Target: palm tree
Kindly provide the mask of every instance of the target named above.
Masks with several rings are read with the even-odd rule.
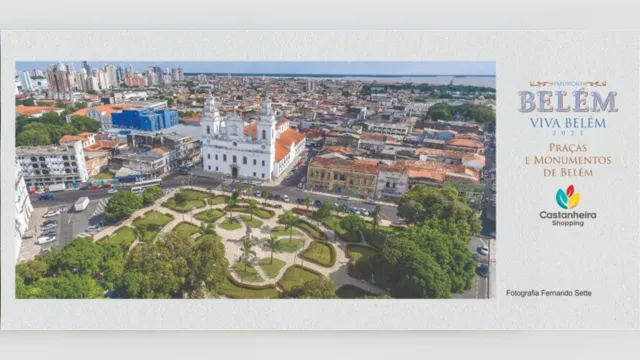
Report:
[[[307,209],[307,211],[308,211],[311,204],[311,200],[309,196],[308,196],[304,199],[304,203]]]
[[[253,196],[253,187],[251,186],[250,185],[247,189],[247,198],[251,198],[249,197]]]
[[[250,199],[248,203],[248,207],[251,217],[251,222],[253,219],[254,212],[258,209],[258,202],[254,199]]]
[[[277,236],[272,234],[271,233],[270,238],[266,239],[265,238],[265,243],[266,247],[270,249],[271,253],[271,265],[273,262],[273,253],[281,251],[281,244],[278,240]]]
[[[201,225],[201,233],[204,235],[217,235],[216,231],[215,230],[215,226],[213,223],[209,222],[202,222]]]
[[[380,212],[381,210],[380,205],[376,205],[375,209],[374,210],[371,215],[372,219],[372,226],[375,233],[378,228],[380,220]]]
[[[263,191],[261,195],[264,200],[264,204],[267,205],[267,200],[270,198],[270,194],[271,195],[269,191]]]
[[[241,249],[242,253],[240,257],[240,261],[245,265],[244,269],[246,270],[247,269],[247,265],[251,264],[256,255],[256,253],[253,249],[254,245],[255,247],[255,242],[248,236],[244,238],[243,239],[243,245]]]
[[[237,205],[237,201],[236,198],[231,197],[226,199],[227,206],[227,210],[229,214],[229,217],[231,220],[232,216],[232,208],[236,206]]]
[[[285,223],[285,229],[290,231],[290,243],[289,241],[290,245],[292,241],[292,234],[294,226],[298,223],[299,219],[299,217],[294,215],[291,211],[288,210],[284,213],[282,221]]]

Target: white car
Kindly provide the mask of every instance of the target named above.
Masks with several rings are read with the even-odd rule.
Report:
[[[42,230],[48,230],[55,229],[57,226],[57,224],[53,223],[47,225],[42,227]]]
[[[87,233],[88,232],[84,232],[79,234],[75,237],[91,237],[91,234]]]
[[[37,240],[38,244],[42,245],[45,244],[57,241],[55,236],[42,236],[44,237],[39,237]]]
[[[114,194],[118,192],[118,190],[116,189],[110,189],[108,192],[108,194]]]
[[[97,232],[102,228],[98,225],[92,225],[94,226],[89,226],[87,229],[87,231],[92,232]]]
[[[285,202],[289,202],[290,198],[289,200],[288,194],[287,196],[286,194],[282,196],[282,200]]]
[[[366,201],[365,199],[364,203],[369,204],[375,205],[376,204],[374,199],[370,198],[366,198]]]
[[[61,211],[59,210],[55,211],[49,211],[42,216],[46,218],[48,217],[51,217],[56,216],[61,214]]]
[[[488,245],[482,245],[478,250],[479,253],[483,255],[488,255],[489,251],[488,247],[486,246]]]

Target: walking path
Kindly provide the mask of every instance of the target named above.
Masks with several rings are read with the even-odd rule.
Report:
[[[275,284],[279,281],[290,266],[297,264],[317,272],[333,280],[338,288],[344,285],[353,285],[376,295],[385,295],[386,291],[360,279],[356,279],[348,275],[348,269],[350,260],[347,256],[347,244],[340,241],[327,241],[326,243],[335,249],[336,261],[332,267],[325,267],[306,260],[299,255],[312,244],[313,240],[304,231],[297,229],[302,234],[295,237],[304,240],[303,246],[295,253],[279,252],[272,256],[286,263],[275,278],[269,278],[264,271],[257,263],[253,265],[263,281],[251,282],[240,278],[230,267],[240,259],[243,237],[247,236],[247,227],[239,216],[245,213],[233,212],[233,217],[243,225],[237,230],[227,230],[218,225],[229,218],[225,215],[216,221],[216,233],[220,236],[225,247],[225,256],[229,262],[231,276],[240,283],[255,285]],[[164,202],[174,195],[174,191],[162,197],[152,206],[137,211],[128,219],[116,225],[105,228],[95,235],[93,239],[101,239],[112,234],[122,226],[133,226],[133,219],[140,217],[150,211],[154,211],[173,216],[173,220],[162,228],[161,233],[169,233],[180,223],[187,222],[199,227],[203,223],[192,215],[215,208],[224,211],[226,204],[219,204],[198,209],[194,214],[188,213],[181,213],[162,206]],[[269,237],[272,229],[283,225],[278,223],[278,218],[284,211],[294,209],[296,205],[282,202],[282,209],[268,208],[275,212],[275,216],[265,219],[254,216],[264,224],[260,228],[252,229],[250,235],[256,242],[256,260],[270,258],[271,252],[265,245],[265,239]],[[309,218],[305,218],[323,231],[328,239],[334,239],[333,232],[322,224]],[[190,186],[182,188],[221,195],[229,194],[221,191],[211,191],[198,187]],[[368,246],[363,237],[359,245]],[[280,237],[281,241],[288,241],[286,237]],[[251,197],[262,202],[265,200]],[[389,221],[381,220],[381,224]]]

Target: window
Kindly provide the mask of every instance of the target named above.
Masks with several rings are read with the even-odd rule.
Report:
[[[218,156],[217,153],[215,156],[215,160],[218,160]]]
[[[226,162],[227,161],[227,157],[226,154],[223,154],[223,162]]]
[[[255,158],[253,161],[253,165],[257,165],[257,161]]]
[[[207,134],[210,134],[210,127],[211,126],[207,125]]]
[[[37,158],[36,157],[32,157],[29,159],[33,162],[37,161]]]
[[[350,185],[353,185],[354,184],[353,179],[350,179],[349,182]]]
[[[218,167],[216,165],[215,170],[216,171],[218,171]]]
[[[253,175],[255,178],[257,176],[256,172],[254,172]]]
[[[76,160],[75,156],[72,155],[71,158],[71,160]]]
[[[207,154],[208,159],[212,159],[211,158],[210,154]]]
[[[262,132],[262,139],[265,140],[266,140],[266,130],[263,129]]]
[[[236,155],[233,155],[232,157],[232,161],[233,163],[237,163],[237,159]]]
[[[63,156],[62,157],[63,160],[68,160],[68,156],[65,155]]]
[[[243,156],[243,164],[246,165],[247,163],[247,157],[245,156]]]
[[[265,174],[263,172],[262,174],[262,178],[265,178]]]
[[[211,170],[211,166],[209,164],[208,169],[209,170]],[[217,168],[216,169],[217,171]]]
[[[262,161],[262,165],[264,168],[265,164],[266,164],[264,160]]]
[[[77,166],[77,163],[76,162],[72,162],[72,166]]]

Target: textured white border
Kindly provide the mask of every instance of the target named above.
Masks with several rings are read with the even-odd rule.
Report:
[[[257,32],[150,31],[132,32],[51,31],[47,32],[6,32],[2,34],[2,184],[12,184],[14,175],[13,72],[15,61],[44,60],[232,60],[478,60],[497,61],[499,143],[498,148],[499,195],[498,214],[498,298],[494,300],[368,300],[364,301],[210,300],[175,301],[171,300],[40,301],[14,300],[13,186],[2,186],[2,240],[2,265],[2,329],[503,329],[546,328],[579,329],[587,328],[628,329],[638,325],[638,168],[638,35],[634,33],[558,32],[468,32],[309,31]],[[618,163],[610,168],[623,192],[612,192],[599,209],[608,213],[598,232],[580,232],[579,239],[565,232],[556,236],[537,231],[530,214],[532,200],[539,206],[546,190],[522,165],[522,156],[538,151],[543,138],[533,136],[517,113],[516,91],[535,79],[576,80],[604,79],[616,85],[622,110],[615,125],[597,139],[599,148],[617,157]],[[506,288],[525,289],[539,286],[590,287],[595,293],[593,297],[582,299],[514,299],[501,296]],[[589,184],[590,190],[609,189],[610,181]]]

